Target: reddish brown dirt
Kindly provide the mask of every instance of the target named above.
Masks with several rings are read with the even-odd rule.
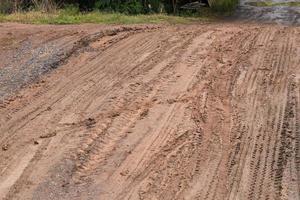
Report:
[[[48,38],[56,37],[70,49],[67,57],[52,70],[35,82],[22,89],[14,96],[3,102],[0,109],[0,199],[90,199],[113,200],[133,199],[172,200],[177,199],[224,200],[281,199],[300,200],[300,27],[230,23],[226,24],[215,23],[183,26],[168,26],[160,27],[144,26],[127,28],[123,27],[81,26],[32,26],[12,24],[3,24],[0,30],[0,41],[8,47],[16,43],[6,40],[7,32],[13,32],[16,39],[28,34],[34,37],[24,39],[34,41],[37,45]],[[1,59],[8,63],[11,51],[4,48],[0,51]],[[119,29],[113,34],[105,34],[95,38],[94,33]],[[66,31],[83,31],[71,38],[66,36]]]

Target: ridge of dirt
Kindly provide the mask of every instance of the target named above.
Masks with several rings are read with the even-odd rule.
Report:
[[[159,26],[144,26],[117,26],[103,29],[99,31],[95,31],[89,27],[91,33],[84,31],[79,32],[79,30],[63,31],[53,38],[43,38],[37,33],[37,38],[24,34],[26,39],[19,41],[15,38],[20,37],[12,32],[5,33],[10,38],[4,37],[0,42],[0,44],[4,42],[2,55],[8,57],[12,57],[12,62],[8,63],[4,62],[0,67],[0,100],[2,104],[12,100],[14,94],[23,87],[38,80],[40,76],[56,68],[64,63],[72,56],[87,50],[93,50],[89,46],[90,44],[107,36],[116,36],[121,33],[129,33],[155,29]],[[41,46],[36,46],[31,44],[40,39]],[[13,51],[6,46],[10,47],[12,43],[16,43],[17,47],[13,47]]]

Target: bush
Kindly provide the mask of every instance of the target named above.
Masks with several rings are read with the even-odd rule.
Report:
[[[187,3],[198,0],[0,0],[0,13],[10,13],[18,11],[28,11],[32,10],[45,12],[49,12],[57,10],[57,8],[61,9],[66,9],[66,13],[72,14],[76,14],[80,11],[85,12],[96,10],[106,11],[111,12],[117,12],[134,15],[138,14],[151,13],[161,13],[163,12],[177,14],[179,13],[179,8]],[[238,0],[214,0],[215,4],[213,6],[213,10],[224,12],[232,11],[238,3]],[[197,1],[207,2],[207,0],[199,0]]]
[[[74,4],[67,4],[66,6],[65,4],[63,11],[62,9],[62,14],[69,15],[76,15],[80,13],[79,6],[80,5]]]
[[[70,1],[70,3],[74,4],[78,4],[79,6],[80,11],[92,11],[94,9],[96,1],[94,0],[78,0],[76,1]]]
[[[120,1],[102,0],[97,0],[95,4],[95,8],[99,10],[106,11],[110,11],[119,12],[127,14],[132,14],[134,15],[144,13],[144,8],[141,2],[142,1],[136,0],[124,1]]]
[[[0,13],[9,13],[22,11],[37,10],[47,12],[55,11],[57,6],[55,0],[0,0]]]
[[[35,9],[41,11],[48,12],[52,12],[56,10],[57,8],[56,1],[54,0],[30,0],[32,1],[28,1],[27,5],[24,6],[31,6],[31,3]]]
[[[0,0],[0,13],[6,14],[7,13],[11,13],[13,10],[13,4],[11,0]]]
[[[95,8],[99,10],[111,10],[110,1],[111,0],[97,0],[95,3]]]
[[[212,9],[218,12],[232,12],[236,7],[239,1],[240,0],[218,0],[212,5]]]
[[[148,4],[150,5],[147,5],[147,12],[154,13],[152,12],[157,13],[161,13],[165,11],[164,9],[164,5],[162,1],[160,0],[148,0]]]
[[[126,2],[123,6],[123,13],[132,14],[136,15],[137,14],[143,13],[143,5],[141,4],[142,3],[136,0],[134,0],[132,1]]]

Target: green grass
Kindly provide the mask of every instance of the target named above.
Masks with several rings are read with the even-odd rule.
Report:
[[[297,7],[299,7],[300,6],[300,2],[274,2],[267,1],[263,2],[252,2],[246,3],[249,5],[259,7],[266,7],[281,6]]]
[[[74,13],[63,10],[52,13],[45,13],[37,11],[25,12],[15,13],[7,15],[0,15],[0,22],[16,22],[20,23],[41,24],[78,24],[85,23],[108,24],[130,24],[153,23],[184,24],[191,23],[199,21],[207,21],[212,19],[212,16],[183,17],[179,16],[175,16],[163,14],[141,15],[127,15],[119,13],[113,13],[93,12],[84,14],[75,12]]]

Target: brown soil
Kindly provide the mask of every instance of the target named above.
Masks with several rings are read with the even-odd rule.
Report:
[[[55,44],[66,52],[52,62],[54,70],[46,70],[39,79],[3,84],[15,94],[7,97],[6,89],[2,91],[6,96],[0,107],[0,199],[99,199],[103,200],[144,199],[158,200],[191,199],[209,200],[283,199],[300,200],[300,27],[230,23],[224,24],[215,23],[183,26],[141,26],[117,27],[84,25],[80,26],[38,26],[11,24],[2,24],[0,30],[0,57],[2,61],[0,72],[15,59],[14,52],[21,48],[22,41],[30,41],[32,45],[28,49],[28,55],[37,47],[55,40]],[[13,75],[19,65],[16,64],[4,73]],[[54,57],[43,55],[36,63],[48,61]],[[25,55],[19,62],[27,63]]]

